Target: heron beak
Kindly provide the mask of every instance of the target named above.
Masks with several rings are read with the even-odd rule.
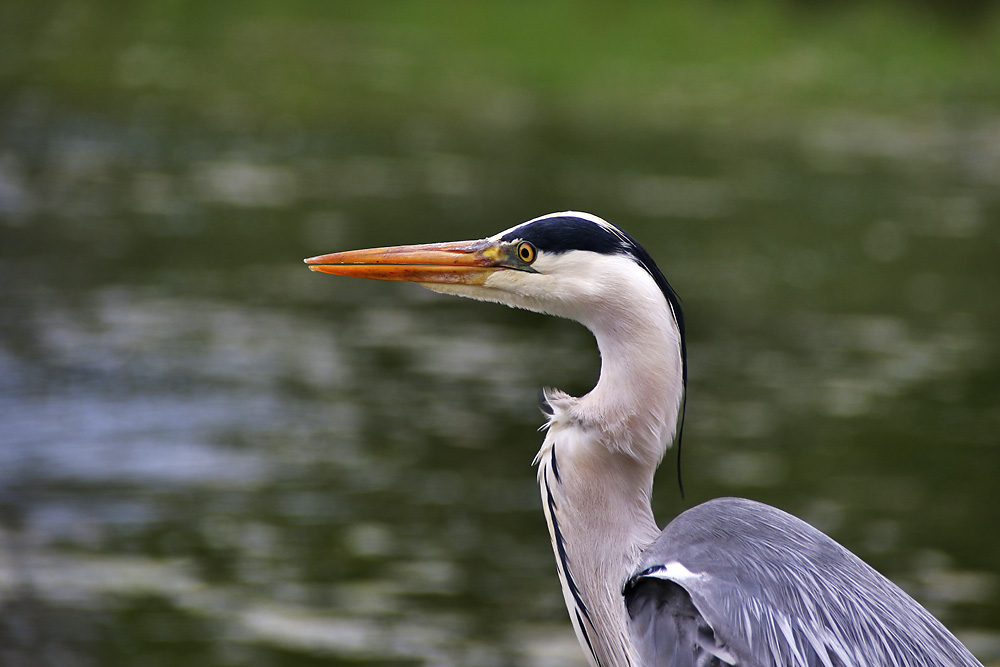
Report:
[[[440,243],[374,248],[321,255],[304,260],[310,270],[331,274],[381,280],[392,280],[422,283],[436,283],[480,285],[495,271],[506,268],[506,250],[497,242],[486,240]]]

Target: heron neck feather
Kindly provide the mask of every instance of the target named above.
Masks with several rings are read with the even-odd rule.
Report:
[[[676,432],[684,390],[679,333],[667,303],[657,290],[656,299],[631,299],[585,323],[595,335],[601,355],[601,373],[596,386],[579,400],[573,411],[582,424],[596,428],[601,431],[603,444],[612,450],[626,454],[654,468],[671,445]]]
[[[602,359],[601,375],[593,390],[578,399],[553,390],[545,393],[550,412],[547,436],[537,458],[542,497],[565,600],[577,635],[593,665],[634,665],[639,663],[628,637],[627,613],[620,590],[638,562],[641,551],[660,534],[650,504],[655,469],[674,438],[683,391],[679,333],[666,301],[639,290],[580,320],[595,334]]]
[[[564,598],[581,645],[593,665],[622,666],[638,664],[628,637],[627,614],[621,594],[622,587],[638,562],[641,551],[659,534],[650,505],[650,495],[655,467],[609,447],[604,443],[602,434],[582,424],[573,414],[581,401],[561,393],[549,393],[548,399],[552,412],[549,428],[538,459],[540,490]]]

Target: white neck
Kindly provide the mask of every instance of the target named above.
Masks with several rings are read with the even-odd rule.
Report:
[[[552,414],[544,443],[538,455],[541,494],[563,591],[578,638],[593,665],[638,665],[628,640],[627,615],[621,591],[641,552],[659,533],[650,505],[654,471],[675,433],[683,390],[679,335],[667,304],[661,294],[658,308],[614,313],[586,322],[597,338],[602,358],[601,378],[591,392],[578,399],[554,391],[547,395]]]
[[[602,358],[600,378],[593,390],[579,399],[574,415],[583,423],[598,425],[604,436],[604,443],[608,448],[628,455],[649,466],[651,474],[672,442],[677,426],[684,390],[682,376],[679,335],[665,300],[655,315],[647,311],[615,320],[612,327],[592,327]]]

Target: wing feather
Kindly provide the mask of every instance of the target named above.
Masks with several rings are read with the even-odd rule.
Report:
[[[728,498],[711,501],[680,514],[643,553],[641,563],[624,590],[634,642],[648,665],[672,665],[772,667],[982,667],[966,648],[934,617],[898,587],[826,535],[793,516],[769,506],[743,499]]]

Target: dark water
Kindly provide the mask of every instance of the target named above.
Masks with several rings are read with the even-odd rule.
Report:
[[[618,223],[644,244],[685,300],[691,371],[684,458],[686,499],[678,497],[672,455],[660,470],[655,501],[661,523],[699,500],[737,494],[776,504],[818,525],[902,585],[960,635],[985,662],[1000,660],[1000,505],[996,499],[1000,421],[1000,120],[991,116],[920,123],[831,111],[782,129],[621,123],[528,103],[509,89],[452,116],[383,111],[381,96],[358,97],[356,112],[320,123],[232,122],[179,112],[158,97],[96,108],[26,85],[4,94],[0,116],[0,663],[15,665],[301,664],[582,665],[563,607],[530,464],[541,439],[535,395],[543,384],[585,393],[599,370],[589,333],[570,322],[434,295],[414,286],[354,281],[309,273],[300,258],[352,247],[483,237],[536,215],[569,208],[588,210]]]

